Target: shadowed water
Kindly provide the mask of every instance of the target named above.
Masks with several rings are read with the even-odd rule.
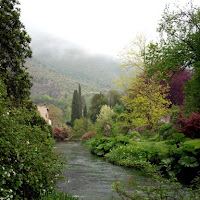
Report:
[[[118,166],[113,165],[107,162],[103,159],[95,156],[90,153],[87,147],[84,146],[77,142],[60,142],[55,144],[55,151],[63,154],[63,156],[67,158],[70,169],[64,171],[64,176],[69,179],[65,181],[58,181],[57,188],[61,191],[72,194],[79,197],[80,199],[89,200],[102,200],[117,199],[118,195],[112,191],[111,186],[116,180],[118,180],[123,183],[127,182],[130,176],[132,176],[134,181],[141,183],[145,181],[145,178],[141,175],[139,175],[138,171]]]

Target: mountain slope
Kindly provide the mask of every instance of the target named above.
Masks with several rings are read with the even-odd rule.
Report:
[[[25,66],[29,69],[28,70],[29,74],[33,77],[32,80],[33,86],[31,89],[31,95],[42,95],[46,94],[54,98],[61,98],[72,95],[76,88],[77,90],[79,82],[81,85],[83,95],[84,94],[93,94],[99,92],[105,92],[109,90],[109,88],[97,87],[97,86],[85,83],[80,80],[78,80],[70,78],[65,74],[59,73],[42,64],[37,60],[35,58],[27,59]]]

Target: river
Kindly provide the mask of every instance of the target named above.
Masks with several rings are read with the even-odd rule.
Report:
[[[123,183],[127,182],[127,181],[131,175],[136,183],[141,183],[146,181],[144,177],[136,170],[118,166],[113,165],[107,162],[103,159],[95,156],[90,153],[87,147],[78,142],[57,142],[55,145],[55,151],[62,154],[65,158],[67,158],[70,169],[63,170],[63,175],[69,179],[64,181],[59,181],[57,185],[57,189],[65,193],[69,193],[75,196],[79,197],[80,200],[102,200],[117,199],[118,195],[112,191],[111,186],[116,180],[118,180]]]

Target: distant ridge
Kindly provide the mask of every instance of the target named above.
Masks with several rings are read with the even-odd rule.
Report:
[[[33,53],[33,58],[27,60],[26,65],[30,74],[33,78],[33,86],[31,92],[32,95],[41,95],[46,94],[54,98],[61,98],[67,95],[72,95],[74,90],[77,89],[77,84],[80,83],[82,88],[83,94],[90,94],[102,92],[102,93],[114,88],[112,80],[119,76],[119,61],[111,57],[102,55],[95,55],[88,53],[80,47],[69,42],[64,40],[52,37],[52,36],[42,34],[40,35],[35,35],[33,40],[31,46]]]
[[[33,58],[29,59],[27,59],[25,65],[28,69],[29,74],[32,76],[32,80],[33,86],[31,89],[31,95],[44,95],[46,94],[54,98],[60,99],[61,98],[68,96],[72,96],[73,93],[75,89],[77,89],[79,83],[81,84],[82,90],[83,95],[90,95],[101,92],[103,93],[108,91],[110,88],[97,87],[97,86],[85,83],[83,81],[70,78],[65,74],[59,73],[40,63],[37,59]]]

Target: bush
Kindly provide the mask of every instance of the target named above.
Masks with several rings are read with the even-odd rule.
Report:
[[[158,135],[159,134],[161,139],[170,139],[172,138],[172,134],[178,131],[172,127],[175,125],[172,123],[168,123],[170,124],[163,124],[159,127],[158,131]]]
[[[7,100],[6,95],[6,88],[0,81],[0,128],[1,132],[0,139],[0,144],[1,148],[0,155],[0,189],[1,187],[0,196],[1,198],[6,199],[39,199],[41,194],[47,191],[51,191],[56,181],[59,177],[61,166],[59,158],[53,154],[54,141],[49,130],[49,128],[46,124],[44,119],[39,116],[35,106],[30,102],[25,103],[21,106],[16,108],[11,101]]]
[[[64,140],[66,138],[70,137],[70,128],[66,126],[58,127],[60,126],[54,126],[53,129],[53,135],[56,140]]]
[[[80,119],[76,119],[74,123],[74,128],[73,126],[74,133],[73,131],[74,135],[76,135],[78,137],[80,137],[86,132],[89,130],[90,130],[91,126],[91,122],[87,119],[86,118],[82,118]]]
[[[142,186],[138,184],[137,183],[131,176],[128,181],[127,179],[127,184],[122,185],[119,181],[116,181],[112,186],[113,190],[117,192],[117,193],[122,199],[137,200],[150,200],[157,199],[161,200],[168,199],[172,199],[177,200],[181,199],[188,200],[196,200],[200,199],[200,190],[196,189],[196,190],[189,188],[184,187],[175,179],[174,178],[170,179],[165,179],[159,174],[155,173],[157,174],[151,174],[147,182],[143,182]]]
[[[180,112],[181,118],[180,116],[177,120],[177,126],[175,127],[176,129],[181,131],[186,137],[195,138],[200,138],[200,113],[192,113],[192,115],[188,118],[184,117],[182,111]]]
[[[162,163],[161,163],[168,173],[171,174],[175,175],[179,180],[180,181],[185,184],[191,184],[192,180],[199,175],[197,174],[200,173],[200,150],[198,149],[193,149],[195,148],[189,145],[180,144],[179,147],[180,148],[172,148],[170,149],[170,153],[166,159],[162,160]]]
[[[93,153],[99,156],[103,156],[109,152],[110,152],[110,150],[116,147],[121,145],[125,145],[130,143],[130,139],[129,138],[125,136],[120,135],[115,138],[111,138],[105,137],[90,139],[92,140],[88,142],[90,143],[88,144],[91,151]]]
[[[140,132],[139,134],[137,131],[133,131],[127,135],[130,139],[141,138]]]

